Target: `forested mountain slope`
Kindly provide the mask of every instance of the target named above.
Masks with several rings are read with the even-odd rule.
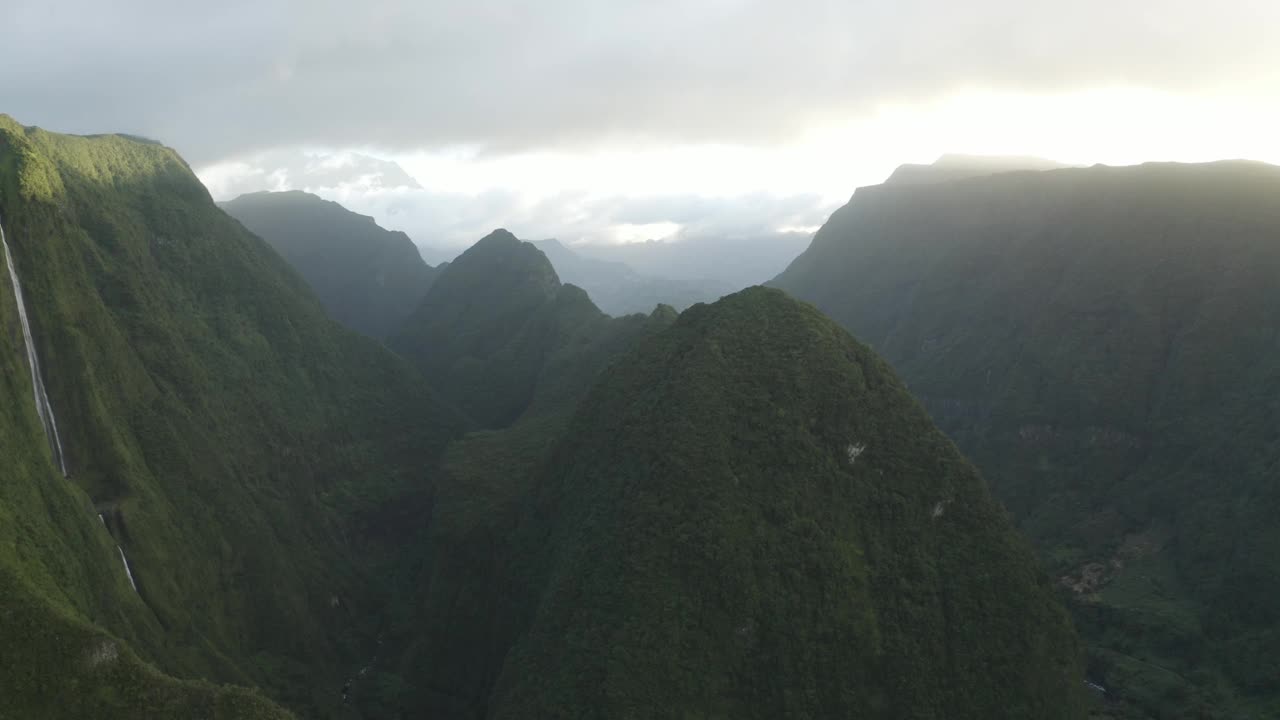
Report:
[[[303,191],[260,192],[243,195],[218,205],[275,248],[309,283],[330,316],[348,327],[380,340],[390,335],[421,302],[438,271],[425,263],[412,241],[402,232],[384,230],[370,217],[354,213],[337,204]]]
[[[448,266],[394,342],[417,366],[329,319],[303,279],[271,248],[218,208],[172,149],[120,136],[73,137],[23,127],[0,117],[0,214],[13,272],[0,278],[0,399],[15,410],[0,417],[6,471],[0,497],[0,718],[317,718],[704,717],[1079,718],[1083,696],[1077,642],[1041,571],[975,473],[874,355],[812,309],[771,290],[753,289],[709,305],[610,319],[577,287],[561,284],[542,252],[498,230]]]
[[[336,717],[342,680],[373,642],[367,612],[374,608],[374,588],[361,564],[358,530],[383,508],[417,488],[459,423],[401,358],[327,319],[308,288],[276,253],[220,210],[177,154],[162,146],[118,136],[74,137],[24,127],[0,115],[0,213],[58,427],[68,475],[63,478],[38,422],[12,282],[0,274],[0,392],[9,411],[0,416],[5,481],[0,484],[0,581],[5,585],[3,707],[15,717],[266,717],[281,713],[244,693],[175,682],[139,664],[138,657],[170,675],[257,686],[309,717]],[[121,553],[127,556],[137,591],[125,575]]]
[[[601,312],[580,287],[562,284],[547,257],[531,243],[520,241],[506,230],[497,230],[476,243],[446,267],[417,310],[390,341],[390,346],[417,363],[425,377],[469,416],[478,428],[505,428],[522,417],[570,412],[598,373],[613,357],[627,348],[647,324],[644,314],[612,318]]]
[[[813,303],[887,358],[943,429],[976,464],[1037,546],[1074,606],[1077,623],[1091,647],[1091,677],[1108,687],[1112,713],[1135,717],[1214,718],[1280,715],[1280,564],[1280,524],[1273,511],[1280,506],[1280,406],[1274,401],[1280,382],[1280,169],[1256,163],[1225,162],[1201,165],[1162,164],[1012,173],[923,186],[862,188],[817,234],[811,246],[773,284]]]
[[[518,638],[503,667],[489,709],[489,717],[908,718],[1080,718],[1083,693],[1075,635],[1025,541],[1018,537],[976,473],[875,355],[813,309],[772,290],[754,288],[684,312],[671,328],[648,337],[603,373],[550,457],[534,474],[512,577],[528,580],[527,605],[514,613]]]

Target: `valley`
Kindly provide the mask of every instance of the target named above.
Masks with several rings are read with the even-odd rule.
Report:
[[[0,444],[8,468],[0,495],[0,636],[13,640],[0,670],[9,717],[438,718],[608,717],[1224,718],[1276,712],[1270,649],[1280,625],[1266,600],[1276,591],[1272,409],[1275,362],[1278,170],[1252,163],[1075,168],[954,158],[896,173],[886,184],[859,189],[768,288],[647,285],[648,311],[608,313],[558,269],[634,288],[647,283],[625,265],[583,260],[555,241],[528,242],[497,229],[437,268],[422,262],[408,237],[306,193],[263,193],[218,206],[173,149],[123,136],[64,136],[0,118],[0,221],[9,285],[0,296],[0,362],[6,406]]]

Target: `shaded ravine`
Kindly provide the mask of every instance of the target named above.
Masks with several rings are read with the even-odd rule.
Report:
[[[3,220],[0,216],[0,241],[13,290],[15,302],[19,317],[28,364],[31,373],[36,412],[47,437],[54,460],[64,478],[68,475],[53,408],[47,394],[43,381],[38,354],[33,338],[19,278],[3,228]],[[136,594],[137,588],[127,558],[121,546],[117,542],[117,548],[130,584]],[[100,520],[105,524],[105,518],[99,514]]]
[[[37,350],[34,344],[19,278],[3,229],[3,221],[0,217],[0,238],[19,316],[28,363],[31,374],[36,410],[49,442],[55,460],[63,476],[68,475],[56,423],[56,419],[43,382]]]

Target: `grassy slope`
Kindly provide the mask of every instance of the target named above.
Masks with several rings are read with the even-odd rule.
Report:
[[[425,469],[453,432],[451,417],[401,360],[328,320],[303,283],[273,251],[218,209],[180,158],[169,149],[113,136],[78,138],[25,129],[0,116],[0,210],[20,273],[74,485],[58,491],[32,485],[65,483],[32,458],[33,420],[4,427],[0,435],[25,458],[23,484],[6,490],[6,511],[29,518],[30,527],[12,536],[13,574],[37,596],[61,595],[54,608],[119,636],[145,657],[176,675],[258,684],[312,716],[334,713],[341,679],[365,649],[357,643],[373,592],[355,564],[352,530],[401,494],[416,491]],[[112,538],[130,554],[143,606],[120,577]],[[6,362],[23,368],[11,310],[5,314]],[[31,411],[30,388],[7,379],[13,404]],[[113,538],[104,537],[93,509],[107,514]],[[30,512],[36,503],[57,501],[57,512]],[[29,569],[52,568],[46,580]],[[38,539],[57,536],[63,547]]]
[[[1080,671],[1073,632],[1031,557],[973,471],[875,356],[813,310],[772,291],[755,289],[686,312],[669,331],[656,335],[604,372],[536,480],[536,511],[526,517],[516,544],[524,554],[508,574],[533,583],[508,592],[517,607],[498,623],[532,623],[506,659],[490,717],[914,717],[1079,717]],[[851,465],[846,450],[854,442],[867,448]],[[519,599],[533,588],[533,604],[521,612]]]
[[[384,338],[394,332],[418,305],[435,278],[435,270],[423,262],[417,248],[404,233],[384,230],[371,219],[303,191],[251,193],[219,205],[253,232],[267,241],[305,278],[331,316],[348,327],[375,338]]]
[[[1273,473],[1280,456],[1280,407],[1270,400],[1280,388],[1280,241],[1280,169],[1260,165],[1225,163],[1208,165],[1099,168],[1001,176],[915,189],[866,188],[829,220],[808,249],[775,284],[815,304],[890,359],[936,419],[983,471],[1057,575],[1075,584],[1076,618],[1092,649],[1092,674],[1128,704],[1109,711],[1138,716],[1193,718],[1279,713],[1280,611],[1272,600],[1280,591],[1280,526],[1271,515],[1280,500]],[[1079,585],[1092,572],[1101,582]]]

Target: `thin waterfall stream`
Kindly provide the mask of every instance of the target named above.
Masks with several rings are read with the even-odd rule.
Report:
[[[117,542],[117,549],[121,558],[126,574],[128,580],[133,590],[137,593],[138,589],[136,583],[132,574],[130,565],[124,552],[122,547]],[[98,516],[104,527],[107,527],[105,516],[99,512]],[[109,526],[107,530],[110,535]]]
[[[29,367],[31,375],[37,413],[48,439],[55,461],[64,477],[67,472],[55,416],[43,382],[37,350],[33,340],[19,277],[4,234],[2,220],[0,220],[0,243],[3,247],[4,256],[15,297]]]
[[[2,219],[0,219],[0,243],[3,247],[5,261],[13,289],[15,301],[19,316],[28,364],[30,371],[37,414],[43,427],[55,461],[62,475],[66,477],[67,471],[54,411],[47,394],[41,372],[39,358],[31,330],[18,273],[4,233]],[[117,542],[117,548],[131,587],[137,592],[137,587],[132,574],[131,569],[122,547]],[[100,513],[99,517],[105,526],[105,519]]]

